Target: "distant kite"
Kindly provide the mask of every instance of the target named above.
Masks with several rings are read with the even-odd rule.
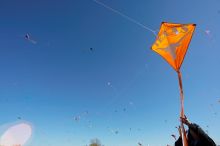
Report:
[[[75,116],[74,119],[77,123],[80,119],[80,116]]]
[[[28,34],[26,34],[25,37],[25,39],[28,39],[26,40],[30,39],[30,35]]]
[[[212,34],[211,33],[211,31],[209,30],[205,30],[205,34],[208,35]]]
[[[118,134],[120,132],[117,130],[115,130],[108,128],[111,133]]]
[[[24,37],[26,40],[34,44],[38,43],[29,36],[31,35],[27,33]]]
[[[174,134],[170,135],[176,140],[176,136]]]
[[[111,86],[111,82],[107,82],[107,85],[110,86]]]
[[[120,132],[117,130],[116,129],[115,134],[118,134]]]

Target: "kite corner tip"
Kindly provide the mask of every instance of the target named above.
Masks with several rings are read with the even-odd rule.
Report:
[[[193,24],[193,26],[197,26],[197,24]]]

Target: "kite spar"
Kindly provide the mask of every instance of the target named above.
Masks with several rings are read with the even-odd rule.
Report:
[[[196,26],[196,24],[180,24],[174,23],[162,22],[161,26],[155,41],[151,49],[163,57],[164,61],[165,59],[177,73],[178,75],[180,94],[180,98],[181,108],[180,117],[184,117],[184,96],[183,92],[182,79],[180,69],[186,53],[192,37],[194,31]],[[187,140],[186,138],[186,134],[183,123],[181,121],[181,134],[183,142],[183,146],[188,146]]]

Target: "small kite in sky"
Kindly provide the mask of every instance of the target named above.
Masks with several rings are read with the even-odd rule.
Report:
[[[74,119],[77,123],[80,119],[80,116],[75,116]]]
[[[108,127],[107,127],[110,132],[114,134],[118,134],[120,132],[117,130],[111,129]]]
[[[107,84],[109,87],[113,87],[112,83],[111,82],[107,82]]]
[[[139,146],[143,146],[139,141],[138,144]]]
[[[111,81],[107,82],[107,86],[108,86],[114,90],[115,90],[115,89],[111,82],[109,82]]]
[[[107,82],[107,85],[110,86],[112,84],[109,82]]]
[[[25,39],[29,40],[30,38],[29,34],[26,34],[25,37]]]
[[[89,113],[87,109],[86,111],[82,112],[83,113],[77,114],[77,115],[73,117],[74,121],[78,122],[79,121],[86,118],[86,115],[87,117]]]
[[[211,33],[211,31],[209,30],[205,30],[205,34],[208,35],[212,34]]]
[[[26,40],[34,44],[38,43],[29,36],[31,35],[27,33],[24,37]]]
[[[89,49],[91,50],[89,51],[94,52],[94,49],[92,48]]]
[[[208,29],[204,31],[205,34],[208,38],[209,36],[209,39],[213,40],[213,36],[211,31]]]
[[[174,134],[170,135],[176,140],[176,136]]]

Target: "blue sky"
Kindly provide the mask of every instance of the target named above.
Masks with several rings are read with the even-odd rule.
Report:
[[[178,119],[180,106],[177,74],[160,56],[150,50],[155,38],[151,32],[90,0],[73,1],[65,0],[30,1],[26,0],[17,1],[13,0],[6,1],[2,0],[0,6],[0,65],[1,69],[0,76],[0,107],[1,113],[0,126],[8,123],[19,122],[18,116],[34,125],[34,136],[28,145],[37,146],[83,146],[89,143],[92,138],[99,138],[105,146],[133,146],[140,142],[144,145],[159,146],[175,143],[170,135],[177,132],[175,128],[179,123]],[[137,1],[133,0],[128,1],[124,0],[99,0],[107,5],[138,21],[154,30],[158,30],[162,21],[181,23],[196,23],[197,27],[182,67],[183,82],[185,97],[185,112],[191,121],[199,124],[204,130],[208,130],[209,135],[218,143],[220,143],[219,133],[220,129],[220,105],[218,101],[220,97],[220,70],[219,66],[220,60],[219,54],[220,28],[220,0],[187,0],[183,1],[175,0],[141,0]],[[23,39],[26,33],[30,34],[32,40],[37,40],[37,45]],[[74,116],[81,116],[79,122],[75,121]],[[110,132],[118,130],[118,134]],[[205,31],[211,31],[207,35]]]

